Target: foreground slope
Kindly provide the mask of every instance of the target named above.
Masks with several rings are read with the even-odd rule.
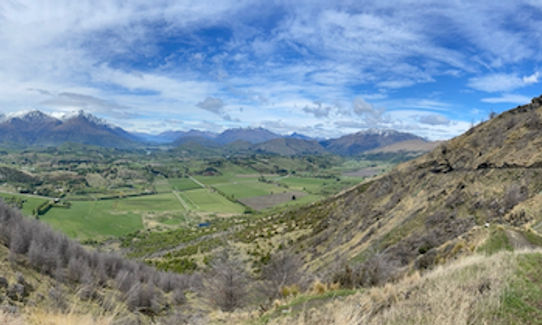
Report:
[[[421,276],[418,272],[408,276],[395,283],[363,290],[342,299],[328,299],[311,296],[299,297],[283,301],[273,310],[260,317],[257,322],[263,324],[397,324],[538,324],[542,316],[540,305],[542,301],[542,281],[537,272],[542,262],[541,250],[525,251],[503,252],[491,256],[479,255],[470,256],[448,265],[439,267]],[[331,297],[334,292],[329,292],[326,296]]]

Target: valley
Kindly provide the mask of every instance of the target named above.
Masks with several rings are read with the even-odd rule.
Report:
[[[363,301],[370,315],[353,314],[351,319],[390,319],[379,311],[380,302],[366,296],[377,293],[385,299],[392,299],[385,290],[398,290],[399,297],[413,284],[426,277],[444,281],[440,272],[456,278],[455,267],[467,260],[483,269],[471,285],[492,287],[491,295],[503,295],[504,281],[487,273],[495,263],[504,263],[509,276],[527,271],[506,261],[527,259],[531,263],[538,263],[537,249],[542,245],[540,208],[541,178],[539,159],[541,108],[539,99],[535,98],[532,103],[504,113],[474,127],[464,134],[449,141],[440,143],[430,152],[403,150],[404,146],[412,148],[414,142],[383,144],[357,156],[325,154],[278,155],[245,148],[240,151],[211,146],[213,154],[199,145],[191,147],[191,158],[182,146],[117,149],[69,143],[54,147],[17,149],[9,148],[0,160],[2,176],[1,195],[7,205],[20,209],[27,220],[38,220],[76,240],[90,250],[119,254],[165,274],[179,274],[196,280],[185,290],[188,315],[213,323],[302,323],[303,311],[329,307],[343,299]],[[239,275],[238,283],[228,290],[248,290],[233,300],[213,300],[214,281],[223,286],[222,272]],[[226,304],[233,301],[249,311],[260,310],[258,314],[237,312]],[[148,315],[167,316],[166,312],[139,313],[142,322]],[[393,304],[409,304],[402,298],[393,298]],[[525,249],[535,250],[525,256],[514,252]],[[318,318],[344,317],[331,312]],[[480,304],[479,312],[483,314],[490,311]],[[440,294],[421,291],[417,300],[427,294]],[[408,279],[413,272],[422,278]],[[502,255],[500,251],[509,251],[513,255]],[[279,283],[275,274],[285,277]],[[455,314],[450,314],[448,321],[454,320]]]
[[[0,158],[4,180],[0,187],[0,194],[8,204],[21,209],[24,214],[40,219],[74,238],[86,240],[102,241],[146,229],[160,231],[178,227],[197,228],[199,224],[212,223],[213,219],[266,214],[293,206],[311,203],[359,183],[365,176],[348,175],[349,173],[367,170],[366,177],[381,173],[390,168],[394,163],[328,156],[301,156],[293,157],[265,154],[207,158],[179,158],[175,150],[117,150],[73,144],[69,144],[54,148],[23,150],[12,150]]]
[[[0,289],[0,325],[438,325],[517,324],[542,325],[542,55],[542,1],[280,1],[0,0]]]

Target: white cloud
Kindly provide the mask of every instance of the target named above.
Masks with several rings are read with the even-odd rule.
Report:
[[[525,85],[537,83],[539,82],[539,72],[536,72],[529,76],[524,76],[522,79],[522,80]]]
[[[497,73],[469,79],[468,86],[474,89],[486,92],[494,92],[511,91],[538,82],[538,72],[537,72],[529,76],[520,77],[516,74],[511,74]]]
[[[515,94],[503,94],[502,96],[496,97],[483,98],[481,101],[487,103],[497,104],[498,103],[506,103],[517,104],[521,105],[526,104],[530,102],[531,98],[530,98],[526,96]]]
[[[536,1],[515,1],[502,3],[421,1],[339,3],[306,1],[285,2],[223,1],[212,3],[199,1],[149,1],[84,0],[75,2],[66,0],[48,1],[12,0],[0,3],[0,80],[0,105],[3,111],[33,108],[56,110],[85,109],[143,129],[146,120],[152,128],[172,126],[160,122],[167,118],[196,122],[202,120],[221,125],[255,125],[264,120],[285,119],[293,126],[328,134],[340,132],[333,123],[347,119],[362,123],[375,123],[389,126],[400,118],[396,110],[401,108],[435,111],[452,109],[437,96],[428,100],[403,98],[400,89],[426,83],[428,87],[440,88],[435,82],[443,76],[457,82],[443,88],[467,84],[474,89],[486,92],[506,92],[502,95],[482,99],[485,103],[524,102],[525,97],[508,93],[516,89],[539,82],[539,72],[524,76],[513,71],[529,71],[529,66],[537,66],[542,59],[536,54],[542,52],[541,18],[531,13],[542,6]],[[163,50],[160,37],[175,39],[186,47]],[[207,98],[222,100],[222,107],[199,110],[196,103],[205,104]],[[209,28],[225,31],[210,41],[206,39]],[[410,116],[413,125],[420,128],[420,121]],[[242,116],[243,120],[239,122],[227,115]]]
[[[318,118],[328,117],[330,113],[333,108],[330,106],[325,106],[320,102],[314,102],[313,105],[309,106],[309,105],[303,107],[303,111],[306,113],[311,114],[315,117]]]
[[[197,103],[196,105],[197,107],[215,114],[218,115],[227,121],[238,121],[231,118],[231,116],[224,111],[224,102],[219,98],[212,97],[208,97],[202,101]]]
[[[418,121],[423,124],[434,125],[448,125],[450,124],[450,120],[444,116],[443,115],[435,114],[430,114],[426,115],[423,115],[419,116]]]

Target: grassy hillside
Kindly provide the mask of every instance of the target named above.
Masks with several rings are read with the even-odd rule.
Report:
[[[537,272],[542,262],[542,250],[525,251],[503,252],[493,255],[474,255],[439,267],[422,275],[417,272],[407,276],[397,282],[354,292],[331,290],[318,294],[314,292],[276,302],[274,309],[257,318],[244,319],[245,324],[448,324],[538,324],[542,316],[540,305],[542,298],[541,280]],[[243,315],[237,315],[237,320],[235,316],[223,317],[220,321],[239,323]]]

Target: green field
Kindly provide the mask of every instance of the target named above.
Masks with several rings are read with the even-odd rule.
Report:
[[[160,194],[113,200],[89,201],[71,201],[71,208],[53,208],[39,218],[55,228],[59,229],[71,237],[81,239],[106,238],[112,236],[120,236],[143,228],[142,219],[143,215],[148,213],[170,211],[185,212],[182,206],[172,193]]]
[[[53,208],[46,214],[40,218],[42,220],[71,237],[81,239],[99,239],[111,236],[118,236],[138,230],[143,228],[141,215],[137,213],[127,211],[119,212],[114,209],[113,205],[116,201],[111,200],[107,201],[74,201],[69,209],[59,208]]]
[[[169,179],[167,179],[163,177],[157,177],[154,182],[153,184],[156,192],[161,193],[170,192],[172,191],[172,187],[168,180]]]
[[[169,184],[170,184],[173,189],[179,191],[183,191],[201,188],[201,186],[192,181],[190,178],[175,178],[173,179],[168,179]]]
[[[244,213],[244,207],[239,204],[233,203],[221,195],[215,192],[211,192],[210,190],[201,188],[202,189],[191,190],[178,193],[192,209],[202,212],[229,213]]]
[[[113,206],[115,210],[120,211],[131,211],[152,212],[169,211],[180,210],[185,211],[181,204],[172,193],[164,193],[162,194],[158,194],[127,198],[125,199],[115,200]]]
[[[195,176],[194,178],[206,185],[213,185],[217,184],[230,183],[234,181],[239,177],[235,175],[217,175],[215,176]]]
[[[9,199],[14,198],[18,199],[23,200],[22,213],[27,216],[32,216],[33,214],[33,210],[43,203],[47,201],[47,199],[46,198],[42,198],[30,196],[28,196],[20,194],[16,194],[0,193],[0,197],[3,199]]]

